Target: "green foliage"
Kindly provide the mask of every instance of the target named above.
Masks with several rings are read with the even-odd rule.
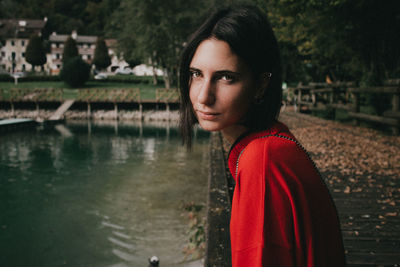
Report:
[[[71,59],[79,56],[79,54],[76,42],[72,37],[69,37],[66,41],[64,45],[64,49],[63,54],[62,61],[64,64]]]
[[[163,69],[166,74],[166,87],[176,82],[178,63],[180,53],[187,38],[202,21],[205,14],[205,7],[209,1],[179,0],[169,1],[156,0],[154,1],[130,0],[122,0],[120,6],[114,13],[108,25],[108,33],[116,37],[118,41],[119,50],[127,61],[133,61],[150,62],[154,66]]]
[[[96,69],[104,69],[111,65],[111,59],[108,53],[108,49],[105,42],[103,38],[98,38],[96,45],[95,53],[94,54],[94,58],[92,63],[96,66]]]
[[[392,109],[391,108],[391,103],[392,95],[386,94],[363,94],[363,96],[365,100],[364,104],[368,106],[372,107],[373,110],[370,113],[374,115],[382,115],[384,111]]]
[[[41,76],[37,75],[27,75],[29,76],[19,78],[18,81],[18,83],[23,82],[49,82],[60,81],[60,77],[58,76],[53,76],[45,75]]]
[[[73,30],[77,30],[80,34],[101,36],[104,35],[104,29],[107,22],[113,11],[119,6],[120,0],[82,0],[78,1],[74,0],[49,0],[45,1],[39,0],[2,0],[0,3],[0,18],[18,18],[41,19],[47,17],[48,21],[44,30],[43,35],[44,39],[53,32],[64,34],[70,34]]]
[[[189,228],[188,230],[189,240],[188,244],[184,248],[184,252],[186,256],[190,256],[194,259],[198,259],[204,256],[206,238],[205,229],[205,220],[202,214],[202,210],[204,206],[203,204],[196,204],[193,202],[189,202],[187,203],[183,203],[183,208],[186,212],[187,217],[189,220]]]
[[[18,78],[18,83],[35,82],[39,82],[44,81],[42,82],[55,81],[60,81],[60,80],[59,76],[38,75],[37,75],[26,75],[28,76]],[[12,82],[14,85],[14,78],[7,74],[0,74],[0,82]]]
[[[170,76],[173,82],[182,45],[189,35],[216,7],[241,3],[255,4],[268,13],[280,45],[284,71],[284,78],[286,82],[307,81],[324,81],[327,74],[333,80],[356,80],[367,86],[389,78],[396,78],[400,73],[400,21],[398,0],[369,0],[365,1],[349,0],[209,0],[200,1],[188,0],[173,0],[169,1],[155,0],[150,1],[136,0],[84,0],[80,1],[70,0],[50,0],[46,1],[34,0],[1,0],[0,5],[0,18],[22,18],[43,19],[46,15],[48,19],[43,35],[45,38],[54,31],[63,34],[70,34],[72,30],[76,30],[81,34],[114,37],[118,39],[118,50],[132,66],[138,62],[151,63],[157,67],[165,69]]]
[[[49,82],[60,81],[60,77],[58,76],[51,76],[45,75],[41,76],[37,75],[27,75],[29,76],[19,78],[18,81],[18,83],[29,82]]]
[[[46,62],[46,54],[41,37],[37,35],[33,35],[30,39],[25,52],[26,61],[32,65],[32,70],[34,71],[35,66],[41,66],[45,64]]]
[[[3,0],[1,1],[0,2],[0,17],[3,18],[11,18],[16,16],[16,14],[18,14],[17,10],[18,6],[15,0]]]
[[[7,74],[0,74],[0,82],[14,82],[14,78]]]
[[[384,2],[375,0],[365,1],[341,0],[300,0],[296,1],[288,0],[270,0],[268,5],[270,17],[275,28],[276,34],[280,43],[288,43],[297,48],[297,54],[304,60],[296,67],[302,69],[301,65],[307,65],[311,68],[306,68],[306,76],[310,77],[315,81],[323,81],[328,74],[332,80],[358,80],[362,77],[367,84],[370,79],[369,73],[374,73],[374,85],[377,80],[381,81],[393,75],[400,67],[400,40],[398,33],[400,29],[400,22],[398,1],[390,0]],[[286,53],[283,46],[283,62],[285,66],[293,64],[292,53]],[[296,78],[287,72],[288,80]],[[285,54],[291,56],[286,58]]]
[[[137,59],[133,59],[132,58],[124,60],[128,63],[131,68],[135,68],[134,67],[141,64],[141,61]]]
[[[81,86],[89,79],[90,75],[90,65],[85,62],[80,58],[82,57],[77,56],[66,61],[63,65],[60,75],[61,80],[62,80],[70,86],[75,88]]]
[[[142,84],[152,84],[153,80],[153,77],[151,76],[144,76],[126,75],[117,75],[113,76],[108,76],[107,79],[103,80],[101,80],[102,83],[106,83],[110,82],[115,83],[115,82],[119,83]],[[164,85],[162,84],[163,80],[162,79],[158,78],[159,87],[161,87]]]

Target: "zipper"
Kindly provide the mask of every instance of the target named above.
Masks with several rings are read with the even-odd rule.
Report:
[[[310,155],[306,149],[296,140],[292,138],[286,136],[275,134],[273,135],[267,135],[259,137],[256,139],[261,138],[276,137],[285,139],[293,142],[304,151],[314,167],[314,168],[322,179],[322,176],[319,171],[315,163],[312,159]],[[238,170],[239,160],[241,156],[245,149],[244,147],[243,149],[239,154],[236,164],[235,177],[237,179]]]

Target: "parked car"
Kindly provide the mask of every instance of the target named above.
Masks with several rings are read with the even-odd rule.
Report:
[[[95,75],[94,78],[94,79],[98,80],[102,80],[107,79],[108,75],[105,73],[99,73]]]
[[[26,77],[27,75],[27,73],[25,72],[15,72],[9,75],[13,76],[11,77],[17,78]]]
[[[117,74],[121,74],[126,75],[133,74],[133,72],[131,68],[127,67],[122,69],[120,68],[116,69],[115,73]]]

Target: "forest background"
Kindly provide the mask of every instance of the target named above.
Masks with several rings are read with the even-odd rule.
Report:
[[[188,37],[212,11],[219,7],[247,3],[253,4],[268,13],[272,25],[280,45],[283,64],[283,80],[289,83],[313,81],[356,81],[363,85],[380,85],[387,79],[400,77],[400,3],[396,0],[246,0],[239,1],[219,0],[192,0],[97,0],[0,0],[0,18],[48,19],[43,36],[44,41],[53,32],[60,34],[70,34],[74,29],[81,35],[92,35],[118,39],[118,50],[131,65],[150,61],[156,66],[165,70],[173,85],[176,81],[179,55]]]

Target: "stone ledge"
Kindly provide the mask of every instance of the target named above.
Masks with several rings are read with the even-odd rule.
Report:
[[[222,148],[222,141],[220,133],[212,133],[210,139],[210,159],[208,189],[207,218],[206,233],[206,244],[205,267],[227,267],[231,266],[230,237],[229,232],[230,210],[231,204],[228,190],[224,154]]]

